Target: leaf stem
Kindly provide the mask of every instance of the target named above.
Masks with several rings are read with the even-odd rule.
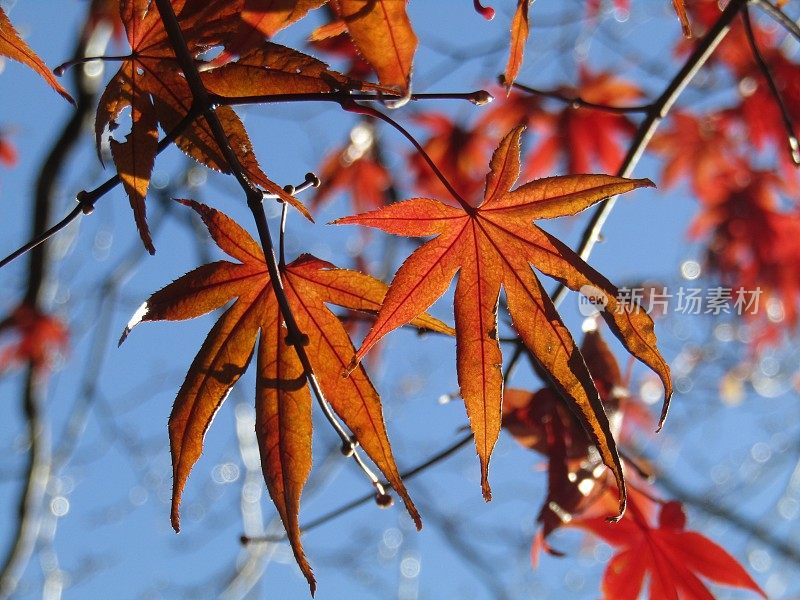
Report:
[[[114,62],[120,62],[131,59],[133,55],[105,56],[100,56],[80,57],[69,60],[53,68],[53,71],[56,76],[60,77],[70,68],[77,65],[95,61]]]
[[[344,101],[382,102],[394,100],[407,99],[398,95],[366,93],[352,93],[345,90],[337,92],[320,92],[232,96],[223,96],[212,93],[208,93],[213,103],[220,105],[226,105],[267,104],[289,102],[334,102],[340,104]],[[477,105],[484,105],[493,101],[493,96],[484,90],[478,90],[471,92],[440,92],[411,94],[408,99],[412,101],[437,100],[465,100]]]
[[[451,195],[468,214],[473,214],[476,209],[466,201],[454,187],[435,163],[428,153],[410,132],[396,121],[387,115],[371,107],[350,100],[341,103],[342,107],[346,110],[378,119],[388,124],[396,130],[408,140],[422,157],[429,166],[439,181],[441,182]]]

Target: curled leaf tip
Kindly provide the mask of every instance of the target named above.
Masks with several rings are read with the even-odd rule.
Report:
[[[624,488],[620,490],[620,495],[619,506],[617,515],[607,517],[605,521],[612,523],[616,523],[623,519],[626,511],[627,505],[627,494]]]
[[[120,337],[118,343],[118,348],[122,345],[134,327],[140,323],[148,312],[148,303],[146,302],[138,307],[127,324]]]
[[[173,506],[171,514],[171,524],[173,529],[176,533],[180,533],[180,517],[178,511],[179,510],[177,506]]]
[[[488,480],[488,478],[484,475],[481,480],[482,494],[485,502],[490,502],[492,499],[492,494]]]
[[[671,393],[666,393],[658,423],[656,430],[656,433],[659,433],[662,429],[668,414],[669,408],[670,407]]]

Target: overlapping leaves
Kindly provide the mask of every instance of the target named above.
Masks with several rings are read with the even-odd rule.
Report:
[[[314,591],[314,579],[301,545],[298,514],[301,491],[311,467],[311,402],[304,371],[291,344],[303,342],[315,375],[327,401],[353,433],[363,449],[402,498],[418,528],[421,519],[400,478],[384,426],[379,396],[362,366],[343,378],[341,374],[355,350],[340,320],[326,307],[327,303],[362,312],[377,312],[384,298],[387,286],[366,274],[342,269],[306,254],[282,268],[282,281],[296,322],[306,339],[289,341],[261,248],[241,227],[224,214],[194,201],[183,201],[200,214],[216,244],[239,263],[222,260],[199,267],[152,295],[133,317],[122,339],[141,321],[192,319],[236,300],[217,321],[194,360],[177,395],[169,421],[169,430],[174,476],[171,519],[176,531],[179,526],[179,508],[183,490],[191,469],[202,453],[203,437],[222,401],[250,364],[257,338],[256,424],[264,474],[272,498],[282,518],[297,560]],[[451,328],[424,314],[411,322],[418,327],[452,334]]]
[[[519,177],[521,127],[506,135],[491,160],[483,201],[476,208],[465,204],[459,209],[433,199],[419,198],[390,205],[380,210],[340,219],[336,223],[365,225],[403,236],[436,236],[413,253],[397,271],[375,323],[351,363],[353,369],[378,339],[422,313],[445,292],[455,274],[460,273],[454,303],[456,326],[458,380],[472,428],[481,465],[483,495],[489,500],[488,463],[501,426],[502,360],[498,340],[497,306],[502,286],[516,332],[557,388],[578,412],[605,464],[612,470],[620,490],[620,513],[625,507],[624,478],[613,436],[596,390],[581,355],[531,266],[565,283],[570,289],[597,289],[608,299],[603,317],[627,349],[661,376],[666,392],[664,416],[671,391],[669,368],[657,350],[652,320],[638,305],[617,301],[617,289],[556,238],[533,225],[531,221],[576,213],[604,198],[652,184],[647,180],[634,180],[602,175],[586,175],[536,180],[509,191]]]
[[[125,109],[130,108],[131,129],[124,141],[111,140],[111,153],[130,201],[143,243],[152,254],[154,248],[145,217],[145,199],[158,145],[158,125],[168,134],[177,134],[175,143],[185,153],[214,170],[229,173],[231,168],[204,117],[197,113],[189,123],[183,122],[195,107],[195,99],[178,65],[156,6],[147,0],[122,0],[119,6],[132,52],[109,83],[99,102],[95,127],[98,151],[106,131],[114,131],[119,125],[118,120]],[[323,93],[352,88],[375,89],[328,69],[325,64],[309,56],[276,44],[263,42],[234,61],[215,68],[210,64],[202,73],[203,84],[210,93],[225,97],[246,97],[295,93]],[[209,49],[226,45],[239,26],[241,1],[215,0],[183,0],[173,5],[190,54],[198,59]],[[307,209],[264,174],[254,154],[252,144],[240,119],[230,106],[223,105],[214,109],[229,139],[231,148],[249,179],[263,189],[289,203],[310,219]]]

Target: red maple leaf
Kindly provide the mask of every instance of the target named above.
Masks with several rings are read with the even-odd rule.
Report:
[[[744,172],[730,182],[723,200],[707,207],[697,218],[690,229],[690,235],[695,237],[710,235],[706,257],[712,271],[718,273],[725,284],[733,288],[734,296],[741,289],[750,294],[757,293],[761,296],[756,305],[744,311],[744,315],[762,315],[769,298],[781,300],[787,323],[794,325],[797,320],[797,304],[800,294],[800,265],[797,260],[800,250],[800,215],[797,211],[787,212],[779,210],[777,193],[781,188],[781,182],[774,173],[756,171],[751,173]]]
[[[57,318],[41,311],[27,303],[22,303],[12,310],[10,314],[0,322],[0,333],[11,333],[15,339],[0,350],[0,372],[25,363],[30,363],[33,368],[40,371],[48,370],[56,353],[65,350],[68,345],[69,338],[66,326]]]
[[[650,145],[650,149],[665,160],[661,175],[662,179],[661,184],[666,187],[671,187],[683,178],[688,178],[693,192],[700,201],[713,203],[721,200],[727,192],[728,182],[735,172],[742,172],[742,159],[740,158],[741,140],[736,138],[733,131],[731,115],[726,112],[714,113],[701,116],[695,116],[687,112],[675,112],[671,117],[669,127],[657,133]]]
[[[352,207],[358,211],[372,210],[384,205],[387,199],[387,191],[392,181],[391,176],[383,164],[375,157],[375,132],[371,127],[362,124],[352,130],[349,144],[332,152],[322,163],[319,172],[320,179],[322,183],[312,202],[312,209],[316,209],[336,195],[343,192],[349,196]]]
[[[470,128],[462,127],[451,120],[448,116],[438,113],[423,113],[415,116],[415,121],[430,131],[432,135],[423,145],[424,149],[440,170],[462,196],[475,196],[480,193],[484,182],[483,174],[488,154],[492,147],[492,140],[488,135],[486,129],[480,125]],[[409,161],[415,177],[415,188],[420,195],[447,196],[449,193],[419,153],[415,152],[409,156]]]
[[[617,172],[624,155],[624,145],[637,129],[626,115],[561,104],[562,108],[556,112],[547,114],[541,120],[537,120],[542,140],[529,156],[526,167],[526,176],[537,176],[552,172],[561,159],[566,162],[566,172],[572,174],[589,173],[596,164],[604,172]],[[621,79],[609,72],[595,73],[581,66],[578,86],[560,88],[560,93],[566,97],[579,97],[591,103],[616,106],[630,105],[641,99],[642,93],[636,85]]]
[[[628,512],[619,523],[609,523],[605,518],[599,517],[572,521],[571,525],[587,530],[618,549],[606,567],[602,582],[602,591],[605,598],[616,600],[635,600],[640,597],[646,576],[649,575],[649,599],[683,598],[714,598],[700,577],[718,584],[752,590],[766,598],[766,594],[735,559],[721,547],[700,533],[685,530],[686,518],[681,504],[673,501],[661,504],[657,526],[652,526],[647,515],[649,501],[643,494],[631,489]]]
[[[559,555],[547,542],[548,536],[566,521],[575,517],[602,512],[616,500],[612,477],[599,460],[590,440],[578,420],[552,388],[546,387],[534,393],[515,389],[506,390],[504,396],[502,425],[520,444],[539,453],[548,458],[548,492],[536,519],[542,526],[534,541],[533,557],[536,564],[540,550]],[[614,435],[623,439],[622,433],[631,407],[635,421],[641,417],[636,411],[642,406],[630,396],[616,360],[598,330],[586,331],[580,349],[611,424]],[[652,420],[644,420],[649,426]]]

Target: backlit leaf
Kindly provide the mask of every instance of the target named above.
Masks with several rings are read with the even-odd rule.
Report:
[[[624,478],[613,437],[592,379],[573,340],[530,265],[578,290],[588,284],[604,292],[610,303],[603,316],[629,351],[656,371],[664,382],[667,401],[671,393],[669,369],[657,350],[652,321],[640,306],[617,304],[615,288],[563,244],[531,223],[535,219],[573,214],[609,196],[653,184],[647,180],[632,180],[602,175],[588,175],[538,180],[509,191],[520,172],[520,127],[506,135],[491,160],[483,201],[474,208],[465,202],[459,209],[433,199],[419,198],[396,203],[376,211],[337,220],[338,224],[360,224],[398,235],[435,237],[416,250],[397,271],[375,323],[350,364],[353,368],[380,338],[424,312],[447,290],[455,273],[460,272],[455,301],[458,377],[481,464],[483,496],[489,500],[488,463],[500,429],[502,391],[501,358],[497,335],[497,309],[501,286],[505,289],[514,328],[555,386],[572,404],[608,467],[612,470],[620,490],[620,514],[625,508]]]

